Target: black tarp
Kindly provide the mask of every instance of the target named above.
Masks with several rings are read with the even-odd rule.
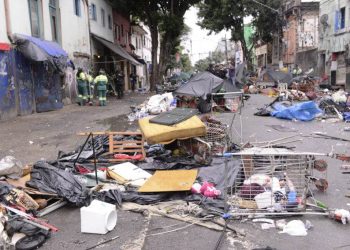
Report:
[[[280,82],[281,83],[288,83],[288,84],[292,81],[293,77],[291,73],[287,73],[280,71],[276,71],[272,69],[266,69],[261,73],[262,79],[268,79],[268,80],[276,83]]]
[[[32,169],[31,174],[31,180],[26,183],[29,187],[37,188],[39,191],[57,194],[60,197],[65,198],[69,202],[78,206],[84,206],[90,202],[89,193],[88,189],[81,184],[70,172],[62,170],[51,165],[44,161],[40,161],[35,163]]]
[[[216,76],[209,72],[205,71],[197,74],[191,78],[188,82],[179,87],[178,89],[174,91],[174,94],[179,95],[186,95],[191,96],[200,97],[204,100],[208,99],[207,98],[207,95],[213,93],[217,92],[222,86],[224,80]]]
[[[64,72],[64,70],[67,65],[68,55],[60,46],[60,45],[52,41],[48,41],[33,37],[21,34],[14,34],[12,38],[14,44],[17,50],[21,52],[25,57],[33,61],[40,62],[48,61],[58,70],[61,72]]]

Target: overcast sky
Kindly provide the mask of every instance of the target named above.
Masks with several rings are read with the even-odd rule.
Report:
[[[228,40],[230,37],[230,32],[223,31],[217,34],[208,35],[209,31],[202,29],[196,24],[198,21],[197,12],[197,8],[192,7],[185,13],[185,22],[191,29],[191,33],[189,36],[189,40],[183,42],[183,44],[187,53],[192,54],[191,59],[192,64],[193,64],[200,59],[202,59],[208,56],[210,51],[214,51],[219,41],[225,38],[225,32]],[[191,49],[191,44],[190,39],[192,42],[192,52]]]

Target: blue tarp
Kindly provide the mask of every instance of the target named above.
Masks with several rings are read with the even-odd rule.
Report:
[[[63,56],[64,57],[68,57],[68,55],[57,43],[50,41],[48,41],[33,37],[25,35],[20,35],[23,37],[32,42],[36,45],[42,49],[48,54],[51,56],[55,57],[59,57]]]
[[[27,59],[37,62],[42,62],[46,61],[51,63],[54,67],[56,69],[63,72],[67,64],[68,55],[56,42],[48,41],[33,37],[21,34],[13,34],[13,42],[16,46],[16,50],[22,53]]]
[[[312,101],[307,101],[309,102],[304,102],[293,105],[289,107],[287,107],[280,103],[277,103],[273,105],[274,111],[271,112],[271,115],[282,119],[294,120],[294,119],[302,121],[310,121],[314,119],[317,115],[322,114],[322,110],[320,110],[316,103]]]

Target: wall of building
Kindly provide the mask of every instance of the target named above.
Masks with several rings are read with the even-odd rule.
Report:
[[[89,1],[90,13],[90,22],[91,32],[100,37],[111,42],[115,41],[114,40],[112,28],[111,29],[108,25],[108,16],[110,15],[112,19],[112,8],[110,4],[108,4],[106,0],[91,0]],[[96,7],[96,14],[97,20],[93,20],[91,14],[91,7],[93,3]],[[105,13],[105,27],[103,27],[102,22],[101,13],[101,9],[104,9]]]
[[[347,89],[350,89],[350,75],[346,73],[350,65],[347,66],[347,61],[349,61],[350,28],[350,6],[347,0],[332,1],[328,0],[322,0],[320,3],[320,22],[319,47],[320,59],[325,61],[319,61],[319,66],[321,64],[326,75],[330,76],[332,84],[343,85],[347,84]],[[339,27],[339,12],[341,8],[345,8],[345,18],[344,28]]]
[[[301,20],[298,25],[298,33],[297,31],[298,37],[297,36],[298,42],[298,50],[310,49],[317,48],[319,36],[318,35],[318,26],[319,20],[318,13],[313,14],[315,15],[303,15]]]
[[[63,0],[60,0],[60,4],[62,35],[62,46],[77,67],[87,67],[88,61],[90,60],[86,57],[90,55],[90,38],[88,20],[89,16],[89,10],[85,0],[80,0],[80,16],[75,15],[75,10],[74,1],[67,2]]]
[[[283,35],[283,60],[284,64],[288,65],[290,64],[294,64],[295,60],[296,53],[297,47],[296,48],[297,42],[297,36],[298,24],[297,19],[295,15],[290,15],[292,16],[289,16],[287,20],[288,20],[287,28],[284,30]]]
[[[114,30],[114,42],[122,46],[127,52],[131,52],[131,49],[129,45],[131,42],[131,30],[130,19],[128,14],[121,13],[114,9],[113,12],[113,26],[115,30]],[[119,29],[117,33],[116,29]]]

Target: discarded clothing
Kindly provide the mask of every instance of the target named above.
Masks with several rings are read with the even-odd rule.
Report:
[[[88,190],[74,178],[73,174],[63,170],[56,168],[44,161],[40,161],[34,164],[31,174],[31,180],[26,183],[29,187],[37,188],[39,191],[51,193],[56,193],[60,197],[65,198],[69,202],[74,204],[77,206],[83,206],[89,203],[89,199]]]
[[[307,101],[309,102],[304,102],[288,107],[286,107],[280,103],[276,103],[273,107],[275,110],[271,112],[271,115],[282,119],[295,120],[293,119],[304,121],[309,121],[313,120],[316,116],[322,114],[322,112],[318,107],[316,103],[312,101]]]

